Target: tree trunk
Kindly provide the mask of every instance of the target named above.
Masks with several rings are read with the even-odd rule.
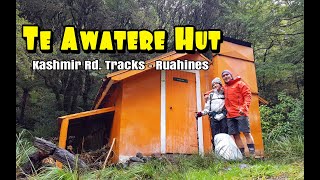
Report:
[[[41,151],[36,151],[36,152],[30,155],[29,154],[29,159],[22,167],[22,171],[26,174],[31,174],[39,169],[42,164],[42,160],[48,157],[49,157],[49,155]]]
[[[74,155],[68,151],[64,149],[62,149],[58,147],[54,144],[50,142],[40,138],[35,137],[34,146],[44,153],[50,155],[53,159],[58,161],[67,166],[67,167],[84,169],[88,167],[82,160],[78,158]]]
[[[25,121],[24,119],[25,115],[25,111],[27,99],[29,94],[29,89],[23,88],[23,93],[20,107],[21,109],[19,121],[20,124],[25,125]]]
[[[58,110],[63,110],[63,106],[61,101],[60,94],[57,92],[55,92],[56,103],[57,105]]]
[[[75,72],[71,72],[69,76],[68,80],[66,84],[66,88],[64,92],[63,106],[64,110],[65,111],[69,113],[71,112],[72,92],[73,94],[74,78]]]
[[[84,91],[82,95],[83,103],[83,109],[88,110],[88,95],[90,91],[92,82],[92,80],[90,76],[89,71],[86,71],[85,74],[86,74],[85,77],[84,87]]]
[[[74,155],[68,151],[64,149],[57,148],[52,156],[52,158],[60,162],[64,165],[71,168],[72,169],[85,169],[89,167],[79,158],[80,157]]]
[[[295,79],[296,86],[297,88],[297,92],[300,93],[300,89],[299,80],[297,79],[297,75],[294,75]]]
[[[82,90],[82,73],[80,72],[77,74],[76,75],[74,79],[74,85],[72,91],[72,97],[71,108],[71,112],[74,113],[77,111],[78,103],[78,97],[80,93]]]
[[[70,168],[75,169],[75,168],[80,169],[87,169],[88,167],[83,161],[68,151],[64,149],[62,149],[56,146],[56,145],[49,141],[47,141],[41,138],[36,137],[34,141],[34,145],[38,150],[38,151],[30,155],[29,156],[29,161],[22,165],[21,168],[24,173],[19,174],[18,177],[25,177],[26,174],[31,174],[38,170],[41,166],[42,164],[42,160],[50,156],[55,160],[59,161],[60,162],[64,165]]]

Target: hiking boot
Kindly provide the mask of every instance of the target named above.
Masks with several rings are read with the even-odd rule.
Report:
[[[240,148],[240,151],[244,159],[245,158],[246,158],[245,152],[244,148]]]
[[[253,150],[249,150],[249,156],[251,157],[255,157],[255,151]]]
[[[255,148],[254,144],[247,144],[247,145],[249,152],[250,156],[254,157],[255,155]]]

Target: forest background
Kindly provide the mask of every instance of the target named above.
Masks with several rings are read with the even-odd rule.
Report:
[[[34,136],[48,138],[58,136],[57,117],[68,114],[90,110],[102,79],[110,71],[106,70],[53,71],[31,71],[31,60],[38,60],[92,60],[98,58],[104,60],[147,60],[160,54],[158,53],[151,54],[143,53],[97,53],[63,54],[58,50],[65,25],[72,25],[79,29],[111,30],[116,29],[147,29],[151,31],[158,29],[165,29],[168,33],[168,52],[173,50],[173,27],[179,25],[192,25],[199,29],[222,29],[223,35],[252,43],[254,53],[259,93],[269,104],[260,106],[261,119],[264,141],[274,140],[286,137],[304,137],[304,0],[298,0],[195,0],[69,0],[16,0],[16,134],[26,129]],[[38,25],[42,29],[49,29],[53,31],[53,53],[42,53],[38,50],[34,53],[27,53],[26,48],[26,43],[22,36],[21,27],[26,24]]]

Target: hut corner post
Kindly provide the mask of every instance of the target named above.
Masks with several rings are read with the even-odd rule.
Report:
[[[60,129],[59,144],[58,143],[59,148],[65,149],[66,145],[68,130],[69,123],[69,119],[67,118],[63,119],[62,120],[61,127]],[[56,165],[57,167],[62,168],[62,163],[58,161],[57,160]]]

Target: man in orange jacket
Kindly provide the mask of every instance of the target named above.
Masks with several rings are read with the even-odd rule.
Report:
[[[244,83],[239,76],[234,79],[232,73],[228,70],[224,70],[222,73],[222,78],[225,82],[225,86],[223,86],[225,95],[225,106],[227,110],[227,116],[228,134],[233,136],[238,147],[244,156],[244,145],[240,137],[240,132],[244,132],[243,133],[246,139],[247,146],[251,155],[254,155],[255,153],[254,141],[250,131],[249,118],[248,119],[249,112],[249,108],[251,101],[251,93],[250,89],[247,84]]]

